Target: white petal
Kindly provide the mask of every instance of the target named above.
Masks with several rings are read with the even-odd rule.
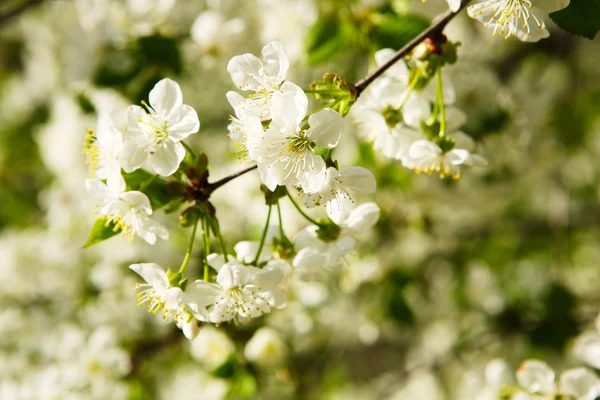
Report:
[[[445,115],[446,115],[446,124],[447,132],[454,132],[461,128],[465,124],[467,120],[467,116],[463,111],[456,107],[447,107]]]
[[[421,126],[421,121],[425,120],[429,118],[431,114],[431,108],[429,103],[426,98],[422,96],[417,93],[412,93],[408,98],[402,109],[403,118],[405,123],[410,126],[416,129],[420,130]]]
[[[343,186],[353,192],[363,194],[373,194],[376,190],[376,181],[372,172],[366,168],[355,166],[346,167],[339,170],[341,176],[335,180],[343,184]]]
[[[309,152],[305,157],[306,172],[301,172],[298,178],[298,182],[305,193],[316,193],[323,185],[323,181],[325,178],[326,165],[322,157]],[[284,182],[286,184],[293,184],[292,180]]]
[[[596,374],[585,368],[578,368],[572,369],[563,372],[560,377],[560,390],[561,394],[574,396],[577,400],[594,400],[600,393],[600,381],[596,375]]]
[[[193,284],[189,285],[189,286],[186,292],[189,297],[189,301],[201,308],[203,308],[213,304],[217,299],[223,292],[219,286],[215,284],[200,280],[196,280]]]
[[[298,86],[288,81],[281,86],[281,91],[273,93],[272,101],[271,116],[274,122],[279,126],[291,131],[297,128],[306,115],[308,103],[308,98],[302,89]]]
[[[328,260],[327,255],[313,248],[308,247],[299,251],[294,258],[293,262],[293,266],[299,279],[307,281],[310,280],[324,280],[328,275],[326,268],[328,264]]]
[[[402,59],[394,64],[386,71],[386,75],[398,80],[405,85],[408,84],[409,78],[409,72],[408,68]],[[381,66],[393,57],[396,52],[392,49],[381,49],[375,53],[375,58],[377,66]]]
[[[231,76],[233,82],[235,86],[242,90],[251,90],[257,92],[261,91],[264,87],[264,83],[260,77],[259,70],[262,69],[262,63],[255,55],[248,53],[242,55],[236,56],[231,59],[228,64],[227,69]]]
[[[149,98],[150,106],[160,115],[165,119],[173,109],[182,105],[182,94],[179,85],[174,81],[168,78],[166,78],[159,81],[149,93]]]
[[[468,160],[470,156],[470,152],[466,150],[462,149],[454,149],[445,154],[444,158],[446,163],[450,165],[460,165],[464,164]]]
[[[319,147],[334,148],[338,144],[345,125],[343,118],[340,114],[329,108],[327,108],[309,116],[308,121],[310,128],[306,131],[307,137]]]
[[[170,138],[175,141],[183,140],[192,134],[198,132],[200,126],[200,122],[196,111],[190,106],[185,104],[178,107],[171,112],[167,120],[167,130]]]
[[[426,159],[437,156],[442,152],[440,148],[434,143],[427,140],[419,140],[414,143],[411,146],[408,153],[409,157],[413,159]]]
[[[118,159],[124,171],[129,173],[140,168],[146,161],[148,159],[149,153],[147,149],[149,144],[133,139],[126,140],[120,153]]]
[[[285,78],[289,67],[289,61],[287,55],[279,42],[271,42],[263,47],[262,52],[264,63],[264,73],[263,71],[264,78],[271,86],[275,87],[281,84]]]
[[[595,368],[600,370],[600,335],[595,332],[586,332],[576,338],[573,351],[578,359]]]
[[[170,285],[168,277],[164,269],[159,265],[155,263],[142,263],[138,264],[134,264],[128,267],[142,277],[147,283],[156,288],[166,289]]]
[[[97,203],[104,204],[108,201],[113,201],[117,199],[118,195],[113,192],[101,181],[97,179],[86,179],[85,184],[86,191]]]
[[[161,144],[156,147],[153,153],[149,156],[149,160],[156,173],[162,176],[170,176],[177,170],[186,153],[185,149],[181,143],[165,139]]]
[[[250,280],[251,276],[248,269],[240,264],[234,261],[228,261],[219,271],[217,278],[217,283],[226,290],[231,288],[238,287],[245,285]]]
[[[127,203],[130,208],[141,211],[148,215],[152,215],[152,210],[150,202],[148,197],[144,193],[137,191],[130,191],[124,193],[120,195],[120,198]]]
[[[168,240],[169,234],[168,230],[164,226],[150,218],[143,218],[142,221],[143,229],[148,232],[164,240]]]
[[[447,0],[450,10],[454,11],[452,12],[457,12],[460,8],[462,1],[463,0]]]
[[[519,384],[530,392],[533,393],[549,394],[553,392],[554,386],[555,373],[545,362],[537,360],[527,360],[521,364],[516,374]]]
[[[359,206],[351,212],[347,219],[342,223],[342,227],[349,230],[355,234],[360,234],[369,230],[376,224],[380,216],[380,209],[377,204],[370,202],[372,203],[365,203]]]

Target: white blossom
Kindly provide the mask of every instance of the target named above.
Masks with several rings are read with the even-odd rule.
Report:
[[[119,159],[123,168],[126,172],[131,172],[141,167],[146,163],[158,174],[164,176],[172,175],[178,168],[185,155],[185,148],[180,142],[192,134],[198,131],[200,124],[196,111],[190,106],[182,103],[182,95],[179,85],[171,79],[166,78],[158,82],[149,94],[150,105],[145,104],[146,110],[141,107],[133,105],[128,108],[128,124],[124,135],[125,139]]]
[[[144,193],[137,191],[125,191],[125,185],[122,181],[119,186],[110,187],[98,179],[87,179],[85,183],[86,189],[92,198],[98,202],[98,212],[107,219],[107,223],[114,223],[131,241],[134,235],[141,238],[150,244],[155,244],[157,236],[163,239],[168,239],[168,231],[161,225],[148,217],[152,214],[152,209],[148,198]]]
[[[287,302],[285,293],[278,286],[284,277],[284,273],[276,261],[268,264],[262,269],[250,266],[245,266],[234,260],[230,260],[224,264],[211,263],[211,267],[215,268],[218,272],[216,283],[212,283],[200,280],[195,281],[193,285],[195,291],[202,300],[199,304],[208,309],[208,321],[215,323],[226,322],[232,320],[239,322],[268,313],[274,308],[283,308]]]
[[[191,353],[194,358],[204,365],[211,369],[217,368],[226,362],[235,352],[235,345],[228,336],[222,329],[218,329],[209,325],[204,325],[196,337],[191,343]]]
[[[539,360],[527,360],[521,364],[521,365],[517,371],[516,375],[518,383],[524,388],[531,393],[548,394],[552,394],[555,389],[554,378],[555,380],[555,374],[548,364]]]
[[[247,360],[263,367],[275,366],[280,364],[284,361],[287,354],[287,347],[283,339],[279,333],[273,329],[268,327],[263,327],[256,331],[244,348],[244,355]]]
[[[96,178],[102,180],[106,180],[109,187],[119,187],[122,185],[121,166],[118,160],[118,156],[121,150],[123,143],[123,137],[122,132],[118,130],[110,116],[105,112],[100,112],[98,116],[97,128],[95,132],[90,130],[88,132],[84,153],[90,172],[90,178]]]
[[[522,41],[531,42],[535,42],[540,40],[549,36],[549,32],[546,28],[544,21],[547,13],[557,11],[566,7],[569,5],[570,0],[487,0],[476,4],[470,5],[467,9],[469,16],[479,21],[492,30],[494,35],[500,34],[507,39],[511,36],[515,36]]]
[[[330,149],[334,148],[339,142],[344,126],[344,121],[340,114],[329,108],[320,111],[309,116],[307,130],[301,124],[306,115],[308,100],[300,88],[288,82],[282,86],[293,85],[288,91],[296,94],[289,96],[273,96],[272,119],[269,127],[260,138],[256,138],[252,143],[248,143],[250,156],[257,160],[258,167],[263,183],[271,190],[283,185],[300,186],[305,193],[315,193],[322,185],[326,168],[324,159],[315,153],[315,146]]]
[[[261,60],[254,55],[249,53],[233,57],[227,65],[227,69],[231,76],[234,85],[241,90],[255,92],[247,98],[243,99],[244,107],[247,111],[257,116],[262,120],[266,120],[270,119],[270,107],[273,94],[280,90],[280,88],[285,79],[289,66],[289,60],[284,50],[279,42],[271,42],[264,46],[262,50],[263,59]]]

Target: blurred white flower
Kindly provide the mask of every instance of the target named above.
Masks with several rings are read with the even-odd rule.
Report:
[[[287,301],[285,293],[278,286],[284,277],[284,273],[277,264],[269,263],[262,269],[250,266],[244,266],[233,259],[224,264],[211,263],[211,267],[218,270],[217,283],[211,283],[197,279],[192,285],[200,300],[199,306],[208,307],[208,321],[215,323],[226,322],[232,320],[239,322],[250,318],[254,318],[270,312],[272,308],[281,308],[285,306]]]
[[[595,400],[600,394],[600,380],[596,375],[596,374],[585,368],[575,368],[563,372],[560,377],[559,381],[560,393],[563,395],[568,395],[573,396],[578,400]]]
[[[100,112],[98,117],[97,130],[93,131],[89,130],[86,139],[86,143],[84,153],[86,157],[86,163],[89,167],[90,171],[90,177],[102,180],[106,180],[109,187],[119,187],[122,185],[121,166],[117,158],[121,150],[123,141],[122,134],[116,127],[111,118],[106,112]]]
[[[163,239],[168,239],[168,231],[161,225],[148,217],[152,214],[152,209],[148,198],[144,193],[137,191],[131,191],[125,192],[125,184],[122,180],[118,186],[110,187],[98,179],[87,179],[85,183],[86,189],[89,194],[98,204],[98,212],[107,218],[107,223],[115,223],[117,227],[121,229],[123,234],[128,236],[128,240],[132,240],[134,235],[138,236],[150,244],[155,244],[157,236]]]
[[[287,346],[279,333],[274,329],[267,327],[263,327],[256,331],[244,348],[244,355],[247,360],[263,367],[275,366],[280,364],[285,360],[287,353]]]
[[[243,107],[249,112],[258,116],[262,120],[270,119],[270,106],[273,93],[278,92],[285,79],[289,66],[289,60],[284,50],[279,42],[271,42],[264,46],[262,50],[263,59],[262,61],[254,55],[249,53],[233,57],[228,64],[227,69],[231,76],[234,85],[241,90],[255,92],[243,101]]]
[[[221,12],[212,9],[203,12],[198,15],[192,24],[190,34],[193,41],[200,46],[203,52],[208,55],[217,55],[231,46],[232,39],[244,32],[246,27],[243,19],[237,18],[227,20]]]
[[[174,173],[178,168],[185,155],[185,148],[180,142],[199,130],[200,124],[196,111],[190,106],[182,103],[182,95],[179,85],[171,79],[166,78],[158,82],[149,94],[150,105],[145,105],[147,112],[141,107],[133,105],[128,108],[128,124],[124,134],[125,141],[118,158],[125,172],[131,172],[139,168],[147,162],[159,175],[168,176]]]
[[[568,7],[570,0],[488,0],[476,4],[470,5],[467,9],[469,16],[479,21],[492,30],[494,35],[498,34],[502,35],[507,39],[511,36],[515,36],[522,41],[531,42],[536,42],[550,35],[545,25],[544,20],[546,14]]]
[[[522,363],[517,371],[516,375],[518,383],[532,394],[550,394],[554,393],[555,387],[554,381],[555,377],[554,371],[545,362],[538,360],[527,360]]]
[[[232,356],[235,351],[235,345],[224,331],[209,325],[206,325],[201,328],[199,333],[191,343],[191,354],[195,359],[212,370],[222,365]]]

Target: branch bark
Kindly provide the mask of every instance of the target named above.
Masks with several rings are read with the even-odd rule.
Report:
[[[40,4],[45,0],[29,0],[19,5],[3,14],[0,14],[0,28],[12,19],[18,16],[24,12],[28,9],[36,5]]]
[[[455,12],[449,10],[435,19],[430,26],[407,44],[401,49],[388,61],[384,64],[380,66],[374,71],[356,83],[357,97],[366,89],[366,87],[402,58],[409,54],[413,49],[426,39],[440,34],[448,23],[465,8],[473,0],[463,0],[460,8]]]

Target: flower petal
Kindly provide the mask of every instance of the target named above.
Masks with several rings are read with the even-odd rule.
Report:
[[[285,79],[289,66],[289,61],[287,55],[279,42],[274,41],[264,46],[261,53],[262,53],[264,62],[264,67],[263,75],[265,80],[274,88],[280,85]]]
[[[271,117],[276,124],[288,131],[295,131],[307,113],[308,99],[303,90],[298,86],[288,81],[283,83],[280,91],[273,93],[271,104]]]
[[[153,153],[149,156],[149,160],[156,173],[162,176],[170,176],[177,170],[186,153],[185,149],[181,143],[165,139],[161,144],[157,145]]]
[[[185,104],[172,110],[167,120],[167,129],[169,137],[170,138],[175,141],[183,140],[192,134],[198,132],[200,126],[200,122],[196,111],[190,106]]]
[[[150,106],[161,116],[166,119],[172,111],[182,105],[182,93],[179,85],[174,81],[168,78],[166,78],[159,81],[149,93],[149,98]]]
[[[133,264],[128,267],[139,275],[148,283],[152,286],[156,288],[165,289],[169,287],[170,283],[167,275],[164,269],[159,265],[155,263],[142,263],[138,264]]]
[[[249,90],[257,92],[261,91],[265,86],[260,76],[259,70],[263,67],[262,61],[252,54],[248,53],[247,54],[239,55],[232,58],[227,65],[227,70],[230,74],[233,82],[235,86],[242,90]]]
[[[342,116],[331,108],[327,108],[309,116],[308,121],[310,127],[306,132],[306,134],[311,141],[315,143],[317,147],[333,148],[338,145],[342,132],[343,132],[345,123]]]

